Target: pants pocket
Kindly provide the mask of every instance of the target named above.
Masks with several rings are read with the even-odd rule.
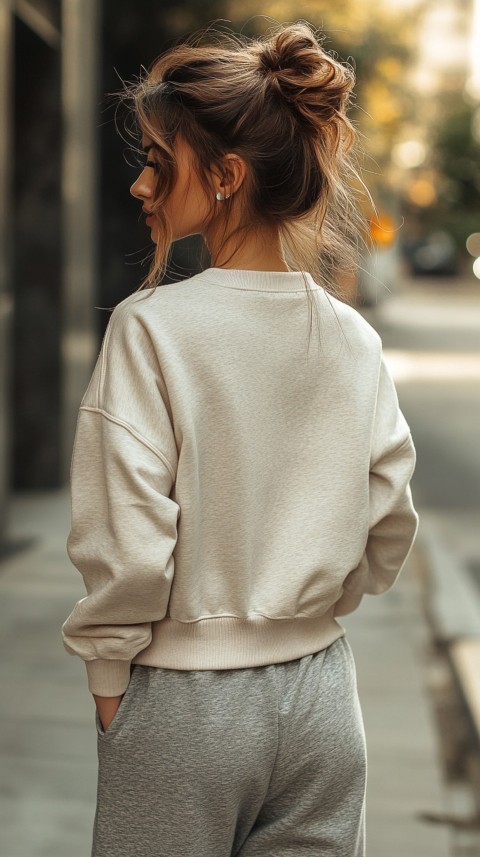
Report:
[[[133,690],[133,681],[136,665],[132,664],[130,668],[130,680],[113,719],[110,723],[107,729],[104,729],[99,716],[98,711],[95,706],[95,723],[97,734],[100,739],[107,739],[117,732],[122,722],[128,706],[129,699]]]

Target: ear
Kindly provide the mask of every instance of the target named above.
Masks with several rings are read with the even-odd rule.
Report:
[[[245,178],[247,170],[247,166],[244,160],[239,156],[233,153],[229,153],[222,157],[221,161],[212,171],[215,192],[232,195],[240,188]]]

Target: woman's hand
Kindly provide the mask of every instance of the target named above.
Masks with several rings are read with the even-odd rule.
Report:
[[[98,714],[104,730],[106,731],[114,718],[124,694],[113,697],[104,697],[93,694]]]

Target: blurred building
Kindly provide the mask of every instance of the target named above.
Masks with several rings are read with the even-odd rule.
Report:
[[[206,0],[202,5],[185,0],[143,0],[141,8],[129,0],[0,0],[0,397],[0,552],[8,536],[8,495],[13,489],[30,491],[59,487],[68,481],[72,445],[79,403],[88,383],[111,308],[137,288],[144,276],[151,248],[137,202],[128,193],[139,167],[128,156],[108,93],[122,89],[122,77],[131,80],[164,49],[168,41],[222,16],[223,0]],[[195,241],[176,248],[174,260],[186,275],[196,269]]]
[[[96,0],[44,0],[0,0],[2,148],[0,165],[2,218],[1,223],[2,264],[1,277],[1,465],[0,469],[1,527],[4,536],[8,519],[8,492],[11,487],[31,489],[55,487],[63,483],[68,467],[68,453],[80,392],[89,374],[98,339],[92,319],[96,274],[96,222],[95,190],[97,153],[96,134],[98,11]]]

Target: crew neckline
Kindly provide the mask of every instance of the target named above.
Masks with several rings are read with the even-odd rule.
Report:
[[[211,267],[196,275],[205,282],[223,287],[249,290],[278,292],[283,291],[305,291],[307,283],[308,289],[320,289],[309,272],[304,272],[305,281],[301,271],[268,271]]]

